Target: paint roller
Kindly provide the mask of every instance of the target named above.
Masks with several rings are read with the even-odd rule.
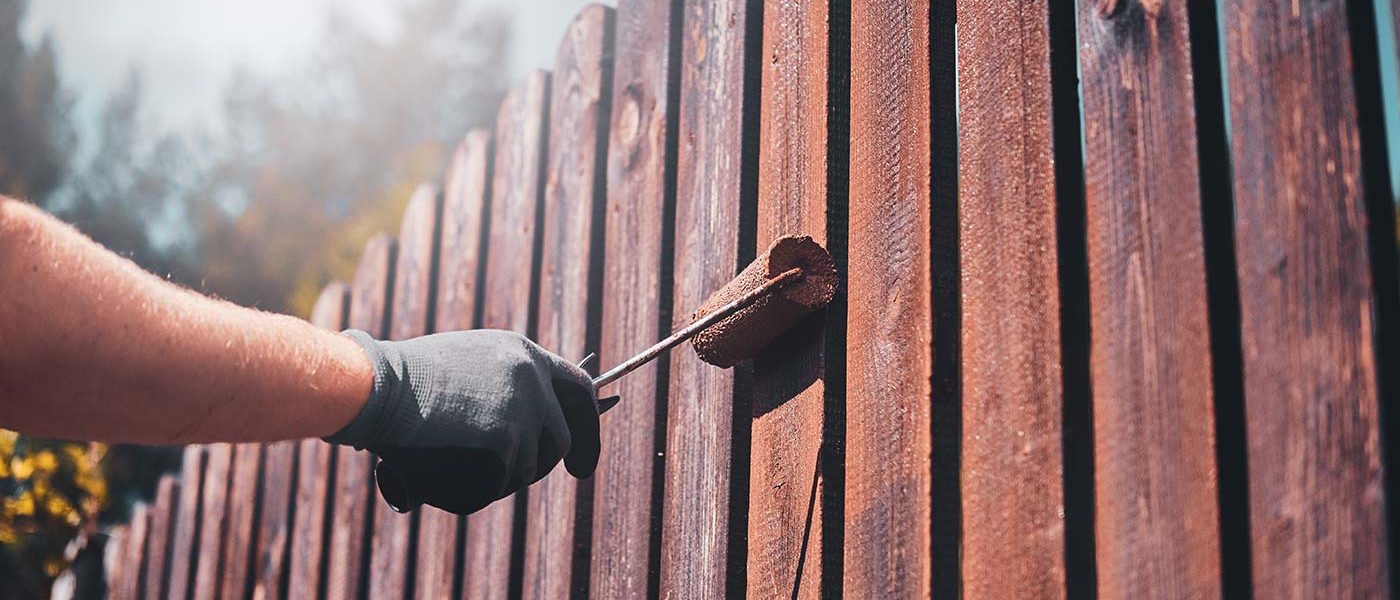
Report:
[[[719,367],[727,368],[753,356],[808,315],[828,304],[837,290],[838,277],[833,259],[825,249],[810,237],[789,235],[776,238],[768,249],[726,285],[711,295],[692,316],[691,323],[592,380],[595,388],[600,390],[689,339],[700,360]],[[402,513],[419,505],[400,480],[381,462],[375,472],[381,493],[390,506]],[[618,396],[599,399],[599,412],[606,412],[618,403]],[[591,353],[579,366],[585,365],[592,357]]]

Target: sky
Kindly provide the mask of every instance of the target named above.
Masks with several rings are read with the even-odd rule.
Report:
[[[47,33],[55,40],[63,82],[76,96],[79,127],[92,127],[103,99],[119,86],[133,66],[142,72],[148,124],[170,130],[216,125],[210,120],[219,114],[224,81],[241,64],[255,71],[274,74],[299,62],[298,58],[312,47],[322,29],[323,14],[333,6],[384,34],[394,31],[391,3],[384,0],[31,0],[24,25],[24,36],[32,42]],[[567,25],[580,8],[590,3],[584,0],[476,0],[505,7],[515,16],[515,37],[509,69],[514,77],[536,67],[548,68]]]

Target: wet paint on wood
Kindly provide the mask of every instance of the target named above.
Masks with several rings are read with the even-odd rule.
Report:
[[[178,517],[178,499],[181,487],[180,482],[174,475],[163,475],[157,482],[156,491],[146,549],[146,565],[144,579],[144,597],[154,600],[165,597],[166,588],[170,579],[170,545]]]
[[[507,95],[497,116],[488,250],[483,301],[482,327],[512,330],[528,335],[533,334],[535,312],[533,299],[538,287],[538,262],[535,254],[539,233],[539,207],[543,193],[542,169],[546,150],[546,128],[550,90],[550,73],[534,70]],[[524,493],[500,500],[468,518],[464,581],[466,596],[472,599],[505,597],[519,581],[512,581],[514,556],[523,557],[524,549],[515,547],[516,504]]]
[[[201,526],[197,544],[193,550],[200,555],[191,593],[194,600],[216,599],[220,591],[221,573],[225,566],[221,549],[229,515],[228,506],[230,483],[234,454],[232,445],[223,443],[206,445],[207,460],[200,501],[201,507]]]
[[[606,148],[606,125],[610,110],[611,62],[604,57],[612,51],[613,9],[592,4],[581,11],[567,29],[556,54],[551,99],[541,254],[542,273],[539,290],[537,343],[573,362],[597,350],[599,325],[596,314],[600,291]],[[578,481],[559,463],[550,474],[530,488],[527,513],[522,589],[525,598],[564,598],[574,591],[580,598],[588,595],[588,562],[591,539],[593,479]]]
[[[1235,243],[1240,294],[1254,590],[1257,597],[1385,597],[1389,594],[1382,489],[1372,292],[1360,144],[1347,9],[1344,2],[1260,3],[1227,0],[1223,4],[1235,209]]]
[[[227,507],[228,518],[221,551],[224,563],[220,580],[221,598],[241,598],[245,596],[249,585],[250,563],[254,542],[254,522],[257,509],[262,448],[261,444],[244,443],[233,446],[234,457],[230,480],[229,497]]]
[[[431,322],[435,255],[437,248],[437,224],[440,211],[439,195],[436,186],[422,183],[415,191],[409,201],[401,224],[393,283],[389,338],[397,341],[427,334]],[[415,541],[411,539],[418,512],[402,514],[395,511],[375,494],[372,500],[374,529],[371,535],[371,561],[369,567],[369,596],[373,598],[403,598],[408,591],[408,570],[414,561]]]
[[[1088,2],[1078,4],[1079,57],[1083,81],[1087,230],[1092,330],[1092,367],[1098,591],[1100,598],[1219,597],[1221,576],[1211,360],[1188,17],[1185,3],[1122,3],[1108,16]]]
[[[202,492],[205,461],[204,446],[190,445],[184,449],[177,513],[170,546],[170,576],[167,597],[181,599],[188,598],[198,561],[196,545],[200,535],[201,511],[200,499]]]
[[[753,258],[753,222],[757,169],[756,143],[761,3],[743,0],[685,1],[683,14],[675,239],[673,328],[685,325],[693,311]],[[725,371],[703,363],[688,347],[671,353],[666,451],[673,458],[665,468],[660,568],[660,594],[714,597],[727,593],[742,594],[745,587],[746,490],[748,483],[749,364]]]
[[[861,249],[850,256],[846,406],[846,472],[843,589],[850,597],[927,597],[932,590],[931,543],[931,418],[932,330],[930,234],[930,17],[926,3],[903,0],[856,0],[851,5],[850,156],[849,247]]]
[[[312,598],[324,583],[322,578],[325,571],[326,544],[332,539],[327,521],[328,510],[334,503],[329,493],[334,487],[334,448],[318,439],[307,439],[296,443],[296,470],[294,507],[292,511],[286,594],[287,598]],[[333,282],[324,288],[312,310],[311,321],[316,326],[337,332],[346,326],[349,304],[349,286],[342,282]]]
[[[670,333],[671,272],[676,148],[678,61],[680,0],[622,0],[618,3],[607,164],[607,214],[605,223],[599,368],[615,366]],[[590,596],[600,598],[633,598],[656,594],[655,547],[659,541],[658,506],[664,434],[666,373],[669,357],[665,356],[631,373],[603,393],[620,395],[624,400],[602,418],[602,453],[595,477]]]
[[[348,446],[334,446],[336,468],[331,515],[331,538],[326,541],[328,558],[325,588],[330,598],[347,598],[359,596],[362,590],[367,591],[368,575],[366,559],[372,522],[371,502],[380,503],[371,476],[371,455]],[[379,234],[368,242],[351,285],[348,314],[348,327],[363,330],[378,338],[386,337],[390,317],[389,313],[397,249],[396,240],[388,236]]]
[[[839,376],[843,369],[829,369],[832,361],[845,361],[840,348],[831,356],[829,343],[839,344],[846,314],[839,307],[806,319],[755,357],[748,535],[748,596],[817,598],[835,593],[822,585],[840,577],[836,564],[827,560],[841,534],[831,535],[828,525],[840,526],[839,504],[832,502],[844,492],[831,487],[822,460],[838,450],[829,438],[828,399],[843,397],[844,390],[830,390],[830,375]],[[835,106],[828,90],[833,77],[842,82],[841,74],[831,72],[831,50],[849,48],[842,6],[821,0],[769,3],[764,12],[763,65],[756,252],[762,252],[776,236],[805,234],[829,248],[829,198],[845,199],[845,189],[828,190],[832,173],[846,173],[845,165],[833,164],[828,143],[846,144],[831,137],[830,121],[847,118],[845,106]],[[835,123],[838,131],[845,132],[845,123]],[[834,218],[840,224],[846,216],[842,213]]]
[[[435,329],[439,331],[467,330],[477,326],[479,278],[482,274],[481,261],[483,219],[489,185],[491,153],[491,133],[483,130],[476,130],[468,133],[454,153],[445,178],[435,313]],[[459,516],[425,506],[419,513],[419,538],[414,592],[416,597],[425,600],[448,597],[460,583],[461,560],[459,538],[464,535],[464,520]]]

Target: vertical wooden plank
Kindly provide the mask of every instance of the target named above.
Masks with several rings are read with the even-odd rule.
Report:
[[[550,74],[536,69],[506,96],[497,118],[489,236],[482,325],[487,328],[506,329],[532,335],[534,327],[533,299],[538,285],[538,264],[536,260],[538,210],[542,195],[542,170],[545,153],[545,128],[550,90]],[[465,561],[465,592],[469,598],[504,598],[511,592],[513,555],[522,550],[513,547],[517,498],[513,496],[499,501],[469,517]]]
[[[748,113],[756,113],[758,40],[761,30],[761,4],[747,0],[686,1],[684,5],[675,238],[673,325],[681,326],[707,297],[727,283],[752,256],[752,212],[757,170],[754,143],[758,125]],[[665,470],[661,549],[660,594],[716,597],[727,592],[741,595],[746,585],[742,554],[746,527],[747,457],[735,458],[734,448],[748,449],[748,365],[725,371],[705,364],[692,352],[684,349],[671,355],[666,452],[674,458]]]
[[[903,0],[855,0],[851,5],[850,198],[848,292],[847,409],[844,592],[852,597],[929,597],[932,588],[931,535],[931,416],[932,332],[930,227],[931,169],[929,10],[926,3]]]
[[[676,146],[678,60],[680,0],[619,0],[618,7],[607,172],[607,196],[599,366],[608,369],[669,333]],[[656,593],[652,570],[657,529],[653,503],[658,494],[664,431],[656,424],[665,418],[665,370],[670,358],[665,357],[630,374],[605,392],[626,399],[601,419],[603,450],[594,480],[595,492],[593,529],[590,595],[596,598],[635,598]]]
[[[202,513],[200,504],[205,466],[205,454],[203,446],[189,445],[184,448],[180,490],[175,523],[170,546],[170,577],[166,598],[183,599],[189,597],[199,557],[196,544],[199,538]]]
[[[220,591],[221,572],[224,567],[224,557],[221,552],[228,519],[228,508],[230,477],[233,466],[233,445],[221,443],[206,445],[207,461],[201,494],[201,525],[196,549],[200,556],[192,589],[192,597],[197,600],[216,599]]]
[[[597,349],[599,326],[596,316],[601,270],[601,240],[607,146],[605,123],[610,111],[611,61],[604,55],[612,51],[613,9],[596,4],[585,7],[572,21],[556,53],[551,101],[541,254],[542,272],[538,300],[539,322],[537,340],[544,348],[575,361]],[[580,483],[560,466],[532,487],[528,498],[523,575],[524,598],[564,598],[572,589],[586,596],[591,529],[592,480]]]
[[[334,485],[335,466],[333,446],[316,439],[308,439],[296,443],[295,507],[292,512],[286,598],[314,598],[323,584],[325,545],[331,541],[327,512],[335,500],[329,495]],[[312,310],[311,321],[316,326],[331,330],[340,330],[346,326],[349,303],[349,288],[344,282],[334,282],[324,288]],[[277,545],[273,544],[267,553],[266,586],[260,577],[258,590],[268,590],[266,598],[275,598],[271,564],[282,564],[277,558]]]
[[[127,563],[127,540],[129,536],[129,524],[115,526],[106,531],[107,539],[104,549],[103,564],[104,575],[108,593],[115,598],[123,587],[123,578],[130,569]]]
[[[326,588],[328,598],[355,598],[367,591],[368,571],[364,554],[369,552],[370,501],[378,502],[371,478],[371,455],[348,446],[336,446],[336,467],[331,520]],[[396,243],[393,238],[381,234],[368,241],[350,288],[348,327],[362,330],[378,338],[383,338],[387,332],[389,320],[388,308],[393,285]]]
[[[421,184],[410,199],[402,222],[393,285],[389,338],[399,340],[420,336],[428,332],[432,308],[433,264],[435,252],[439,205],[437,188],[429,184]],[[374,527],[371,537],[371,561],[369,567],[369,595],[373,598],[402,598],[408,591],[408,570],[416,547],[411,542],[411,531],[417,512],[401,515],[376,497],[372,502]]]
[[[1086,212],[1092,334],[1091,348],[1095,452],[1095,519],[1099,594],[1101,598],[1218,597],[1221,577],[1210,344],[1187,8],[1185,3],[1119,4],[1077,4],[1085,132]]]
[[[296,441],[280,441],[265,445],[262,475],[262,492],[257,530],[254,537],[256,542],[252,556],[252,594],[255,599],[280,598],[283,592],[283,580],[288,564],[287,552],[292,522],[295,459],[298,445]]]
[[[824,559],[832,541],[825,527],[831,491],[821,463],[827,441],[828,358],[826,347],[838,330],[827,327],[831,319],[845,319],[842,311],[810,317],[755,358],[749,511],[748,597],[821,598],[831,567]],[[768,3],[763,16],[763,66],[756,252],[765,249],[774,238],[787,234],[806,235],[828,247],[828,197],[836,191],[828,190],[832,165],[828,150],[830,135],[828,120],[845,119],[846,106],[834,106],[828,93],[830,45],[850,43],[831,36],[842,27],[840,9],[823,0]]]
[[[963,316],[963,584],[968,598],[1061,597],[1065,595],[1062,443],[1062,384],[1053,149],[1048,0],[1012,3],[958,4],[960,216]]]
[[[129,523],[120,542],[122,546],[120,561],[121,565],[118,579],[110,592],[114,598],[131,599],[140,597],[140,587],[148,564],[146,546],[151,518],[151,510],[147,504],[137,504],[132,511]]]
[[[147,565],[144,578],[144,597],[153,600],[165,597],[166,587],[170,579],[169,566],[170,554],[169,550],[176,521],[179,517],[177,502],[181,487],[179,482],[173,475],[164,475],[158,480],[147,544]]]
[[[235,445],[227,512],[228,518],[222,551],[224,565],[220,577],[222,592],[220,598],[243,598],[249,584],[250,563],[253,547],[253,523],[257,508],[257,491],[260,474],[259,469],[262,458],[262,445],[249,443]]]
[[[1357,114],[1346,2],[1260,3],[1229,0],[1223,3],[1230,105],[1236,251],[1240,293],[1254,590],[1258,597],[1385,597],[1389,594],[1381,475],[1373,300]]]
[[[491,133],[481,130],[470,131],[455,151],[445,178],[435,313],[435,328],[440,331],[466,330],[476,326],[478,277],[481,273],[480,253],[483,211],[487,196],[491,154]],[[426,600],[449,597],[453,592],[457,572],[462,568],[458,540],[463,524],[461,517],[430,507],[424,507],[419,513],[420,524],[415,597]]]

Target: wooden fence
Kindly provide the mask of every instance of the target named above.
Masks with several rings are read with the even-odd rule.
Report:
[[[113,532],[108,575],[119,598],[768,597],[1385,597],[1395,584],[1394,465],[1400,371],[1394,219],[1381,70],[1395,27],[1371,1],[1024,0],[1011,2],[880,0],[619,0],[617,8],[587,7],[567,30],[552,73],[532,72],[507,95],[493,130],[468,133],[440,183],[415,192],[397,236],[372,239],[352,282],[326,287],[311,319],[325,328],[356,327],[390,339],[474,327],[516,329],[570,359],[597,350],[606,368],[663,336],[779,233],[809,234],[831,248],[846,281],[833,305],[733,371],[709,367],[684,348],[618,383],[622,404],[603,418],[603,455],[596,476],[579,482],[558,469],[540,483],[465,519],[430,509],[399,516],[374,495],[368,454],[315,441],[188,447],[182,475],[162,479],[155,502]]]

